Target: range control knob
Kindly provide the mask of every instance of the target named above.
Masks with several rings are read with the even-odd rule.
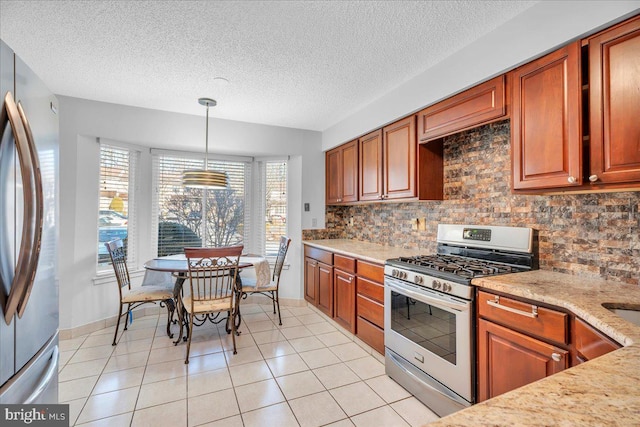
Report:
[[[435,289],[440,289],[442,285],[442,283],[440,281],[434,280],[432,282],[432,288]]]
[[[407,277],[407,273],[405,272],[400,272],[400,278],[402,279],[406,279]]]
[[[452,290],[452,286],[450,284],[444,283],[443,282],[442,290],[445,292],[450,292]]]
[[[423,284],[423,277],[418,275],[417,275],[415,276],[414,277],[414,283],[419,284]]]
[[[392,269],[391,273],[392,275],[392,277],[398,277],[398,275],[399,271],[396,269]]]

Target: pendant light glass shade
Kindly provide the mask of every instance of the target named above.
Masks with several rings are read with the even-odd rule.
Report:
[[[205,170],[188,170],[184,171],[182,180],[183,186],[192,188],[215,189],[224,189],[228,188],[228,177],[226,173],[222,171],[208,170],[208,139],[209,107],[217,104],[215,100],[208,98],[201,98],[197,101],[202,105],[206,105],[206,130],[205,163]]]

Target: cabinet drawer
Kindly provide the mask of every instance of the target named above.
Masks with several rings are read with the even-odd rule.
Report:
[[[333,253],[328,251],[305,245],[304,253],[306,257],[309,257],[317,260],[329,265],[333,265]]]
[[[358,276],[364,277],[379,283],[382,284],[384,280],[384,267],[381,265],[368,262],[367,261],[357,260],[357,268]]]
[[[384,286],[378,283],[372,281],[368,279],[361,277],[357,277],[357,293],[367,297],[380,303],[384,303]]]
[[[356,259],[337,254],[334,254],[334,267],[346,272],[355,273],[356,269]]]
[[[381,328],[385,327],[384,326],[384,309],[383,305],[361,295],[357,295],[357,315],[367,320]]]
[[[620,348],[620,345],[619,345],[577,317],[574,324],[575,344],[576,351],[582,355],[584,360],[590,360]]]
[[[377,351],[382,354],[384,354],[384,331],[380,328],[364,319],[360,317],[357,317],[357,331],[356,336]]]
[[[527,333],[559,343],[568,344],[568,314],[527,303],[510,298],[479,291],[477,304],[479,316]]]

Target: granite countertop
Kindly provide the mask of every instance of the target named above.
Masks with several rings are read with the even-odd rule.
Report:
[[[323,240],[309,240],[301,242],[304,244],[344,255],[358,258],[367,261],[375,263],[384,264],[387,259],[396,258],[402,256],[410,256],[417,255],[425,251],[418,249],[408,249],[381,245],[373,243],[347,239],[325,239]]]
[[[560,307],[566,308],[625,347],[543,379],[455,413],[428,425],[433,426],[474,426],[489,425],[493,426],[534,425],[539,426],[562,425],[569,426],[640,425],[640,327],[628,322],[602,307],[602,303],[609,303],[618,308],[640,308],[640,287],[540,270],[528,272],[474,279],[473,284],[479,287],[522,297]]]

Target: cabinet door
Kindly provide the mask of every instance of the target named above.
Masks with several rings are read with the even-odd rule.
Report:
[[[341,202],[353,202],[358,200],[358,141],[356,140],[341,146],[342,158],[342,189]]]
[[[425,142],[475,126],[495,120],[506,115],[505,76],[501,75],[429,107],[418,113],[418,133],[420,142]]]
[[[580,42],[575,42],[550,54],[529,63],[513,71],[511,76],[513,100],[511,126],[513,183],[513,189],[528,189],[579,186],[582,182],[581,87],[580,82]]]
[[[416,196],[416,148],[417,146],[415,128],[415,116],[411,116],[384,128],[383,129],[383,174],[384,178],[383,191],[383,199],[411,198]]]
[[[319,309],[329,317],[333,317],[333,267],[329,265],[321,263],[317,264],[318,271],[316,303]]]
[[[590,180],[599,183],[640,182],[640,16],[632,20],[603,32],[589,39],[589,71],[591,172]]]
[[[317,305],[317,289],[318,275],[318,262],[311,258],[305,256],[305,281],[304,285],[305,291],[305,299],[315,305]]]
[[[342,196],[342,149],[339,147],[327,152],[325,157],[326,179],[326,203],[329,204],[340,203]]]
[[[365,201],[378,200],[382,199],[383,191],[383,184],[382,143],[382,131],[378,130],[359,139],[360,149],[360,153],[359,158],[360,162],[359,169],[359,201]]]
[[[483,401],[558,372],[568,367],[568,351],[556,347],[512,330],[479,318],[478,327],[478,400]]]
[[[337,269],[334,269],[334,320],[342,326],[351,332],[355,332],[355,284],[354,275]]]
[[[576,351],[574,364],[578,364],[595,358],[622,347],[604,335],[579,318],[575,318],[574,325],[574,342]]]

